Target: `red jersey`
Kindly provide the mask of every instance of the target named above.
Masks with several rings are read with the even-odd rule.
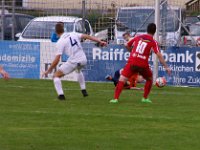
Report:
[[[136,37],[129,41],[127,44],[129,47],[133,47],[133,48],[130,55],[128,62],[129,62],[134,65],[141,67],[148,67],[149,65],[148,61],[151,50],[153,49],[154,52],[157,53],[160,51],[158,45],[157,41],[154,40],[152,36],[147,34],[143,34]]]

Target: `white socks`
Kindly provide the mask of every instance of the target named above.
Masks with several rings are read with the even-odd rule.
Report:
[[[64,95],[63,89],[62,88],[62,84],[60,78],[56,77],[52,80],[54,80],[54,84],[56,91],[58,95]]]
[[[62,87],[61,79],[57,77],[56,77],[53,79],[55,88],[58,95],[64,95],[64,93]],[[81,90],[86,89],[85,80],[85,79],[82,72],[80,70],[80,73],[77,73],[77,79],[80,85]]]
[[[77,79],[80,85],[81,90],[86,89],[85,80],[84,76],[83,75],[83,74],[81,70],[78,74],[77,72]]]

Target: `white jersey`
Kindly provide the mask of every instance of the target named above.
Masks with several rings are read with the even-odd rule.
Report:
[[[58,41],[57,40],[56,47],[56,55],[62,55],[63,53],[67,55],[68,56],[68,60],[66,60],[72,63],[79,63],[81,61],[87,61],[86,56],[81,45],[81,35],[83,34],[73,33],[63,33]]]

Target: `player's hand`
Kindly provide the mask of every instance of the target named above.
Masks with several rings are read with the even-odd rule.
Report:
[[[104,41],[100,41],[99,43],[101,47],[107,46],[107,42]]]
[[[169,74],[167,75],[171,75],[171,70],[168,66],[166,69],[166,72]]]
[[[47,71],[43,72],[42,74],[42,78],[47,77],[49,73],[48,69]]]

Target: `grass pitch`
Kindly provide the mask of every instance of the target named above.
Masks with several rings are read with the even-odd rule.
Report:
[[[7,82],[0,79],[0,150],[200,150],[200,88],[187,88],[165,87],[161,89],[154,87],[149,98],[154,102],[151,104],[143,104],[140,102],[142,95],[142,91],[124,90],[121,96],[120,103],[116,104],[109,104],[109,100],[113,97],[114,88],[112,84],[100,83],[87,83],[89,97],[83,98],[80,92],[78,84],[73,82],[63,82],[63,86],[65,90],[67,101],[63,102],[57,100],[52,81],[46,80],[32,80],[12,79]]]

